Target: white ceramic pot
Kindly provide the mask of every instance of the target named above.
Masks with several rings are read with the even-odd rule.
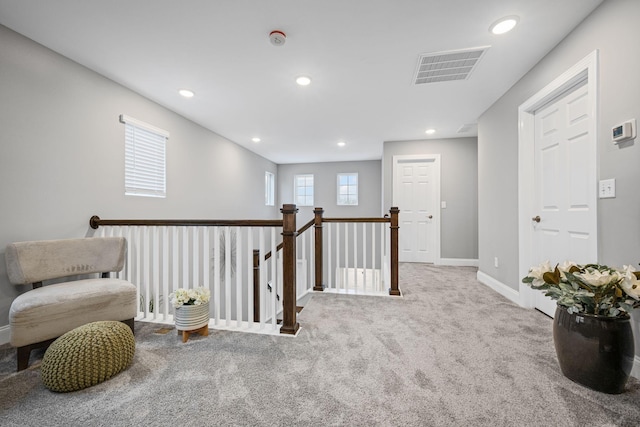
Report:
[[[174,309],[174,319],[177,331],[189,331],[198,329],[208,325],[210,317],[209,312],[209,302],[199,305],[184,305]]]

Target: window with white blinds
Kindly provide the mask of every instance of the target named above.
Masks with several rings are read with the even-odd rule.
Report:
[[[274,206],[275,202],[275,177],[273,173],[266,171],[265,174],[265,206]]]
[[[166,142],[169,137],[168,132],[125,115],[120,115],[120,121],[125,124],[125,194],[129,195],[166,198]]]

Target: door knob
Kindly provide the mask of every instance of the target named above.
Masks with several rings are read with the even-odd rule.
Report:
[[[538,215],[534,217],[533,216],[532,221],[533,221],[537,223],[539,223],[541,220],[540,216]]]

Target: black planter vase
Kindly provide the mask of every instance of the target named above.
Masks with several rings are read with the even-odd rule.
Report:
[[[633,366],[634,358],[634,341],[629,317],[623,318],[612,318],[603,316],[584,314],[570,314],[563,306],[557,306],[553,326],[553,334],[555,347],[560,367],[565,376],[575,382],[597,391],[612,394],[618,394],[623,392]]]

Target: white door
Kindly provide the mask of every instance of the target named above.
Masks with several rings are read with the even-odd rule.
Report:
[[[590,131],[594,118],[590,116],[590,107],[588,86],[584,84],[561,98],[535,111],[535,152],[534,165],[535,191],[534,198],[535,202],[532,220],[533,230],[533,250],[534,264],[549,260],[553,266],[566,260],[582,263],[597,262],[597,247],[596,240],[597,226],[596,205],[597,201],[595,159],[595,136]],[[539,292],[536,296],[535,307],[553,317],[556,303]]]
[[[439,224],[438,212],[439,196],[439,157],[435,156],[421,159],[394,159],[394,182],[393,205],[399,207],[399,262],[411,262],[434,263],[436,257],[436,245],[439,244],[436,231]]]

